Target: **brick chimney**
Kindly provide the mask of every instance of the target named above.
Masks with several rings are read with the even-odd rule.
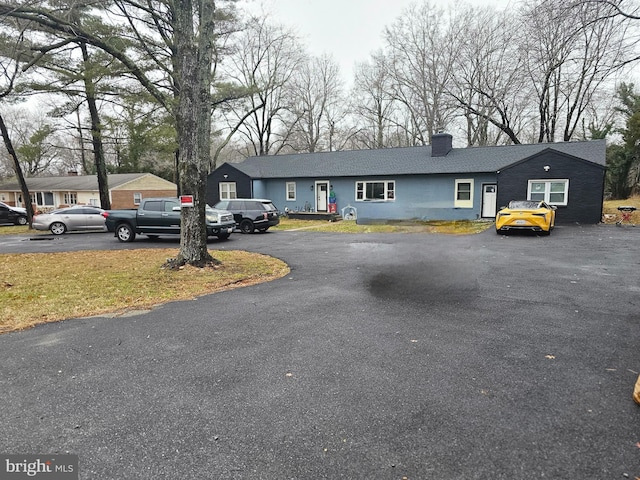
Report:
[[[431,141],[431,157],[439,157],[446,156],[452,148],[452,135],[445,133],[437,133],[432,136]]]

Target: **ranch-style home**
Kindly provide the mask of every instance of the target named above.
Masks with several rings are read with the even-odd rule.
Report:
[[[38,177],[25,178],[31,197],[32,205],[36,211],[49,211],[57,208],[74,205],[89,205],[100,206],[100,200],[97,175],[77,175],[73,173],[66,176]],[[176,184],[149,173],[128,173],[126,174],[108,174],[109,195],[112,209],[119,209],[136,208],[143,198],[166,196],[174,197],[178,194]],[[0,184],[0,201],[15,206],[24,206],[20,185],[16,180],[10,183]]]
[[[240,163],[225,163],[210,174],[207,181],[207,203],[212,205],[223,198],[270,198],[280,210],[348,213],[360,220],[472,220],[495,217],[497,209],[514,199],[543,200],[557,207],[557,223],[574,223],[593,224],[601,222],[605,172],[605,140],[482,147],[454,148],[451,134],[435,134],[429,146],[250,157]]]

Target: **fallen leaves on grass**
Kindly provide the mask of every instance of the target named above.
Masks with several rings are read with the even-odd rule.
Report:
[[[0,277],[3,281],[0,291],[0,333],[24,329],[42,323],[136,309],[150,308],[169,301],[193,299],[201,295],[264,282],[283,277],[289,272],[289,267],[282,261],[268,256],[242,251],[214,251],[210,253],[221,263],[202,268],[187,265],[178,270],[162,269],[163,264],[178,253],[178,249],[138,249],[134,250],[93,251],[5,255],[0,255]]]

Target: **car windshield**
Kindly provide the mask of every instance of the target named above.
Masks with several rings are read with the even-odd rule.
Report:
[[[508,206],[509,209],[535,209],[539,208],[539,202],[535,201],[511,201]]]

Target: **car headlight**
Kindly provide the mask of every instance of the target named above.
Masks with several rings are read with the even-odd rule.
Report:
[[[218,223],[218,214],[216,213],[208,213],[206,216],[207,221],[208,221],[211,223]]]

